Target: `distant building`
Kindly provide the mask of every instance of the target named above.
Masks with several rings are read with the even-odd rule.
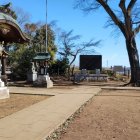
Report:
[[[114,66],[113,69],[114,72],[124,72],[124,67],[122,66]]]
[[[130,71],[130,67],[120,66],[115,66],[112,68],[114,72],[122,74],[129,75],[131,70]]]

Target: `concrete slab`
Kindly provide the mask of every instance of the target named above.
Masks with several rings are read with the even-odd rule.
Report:
[[[15,93],[30,94],[34,94],[41,95],[39,94],[44,95],[57,95],[58,93],[56,91],[54,92],[51,91],[51,89],[41,88],[25,87],[8,87],[10,93]]]

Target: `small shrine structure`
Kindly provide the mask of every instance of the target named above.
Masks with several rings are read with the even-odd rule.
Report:
[[[35,57],[33,59],[35,66],[37,69],[37,78],[34,82],[34,85],[37,86],[41,86],[46,87],[48,88],[53,87],[53,83],[50,78],[48,73],[48,69],[49,65],[50,55],[46,52],[40,52],[38,53],[37,53]]]
[[[8,98],[9,96],[9,91],[7,87],[6,87],[4,83],[1,79],[3,78],[1,77],[6,77],[6,58],[8,57],[8,53],[5,50],[5,45],[8,43],[24,43],[29,41],[29,39],[22,31],[16,20],[16,16],[15,12],[11,10],[10,5],[11,7],[11,3],[8,3],[8,4],[1,6],[0,7],[0,99]]]

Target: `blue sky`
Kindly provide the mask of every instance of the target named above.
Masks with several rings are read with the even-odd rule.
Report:
[[[91,13],[87,15],[78,9],[73,8],[74,4],[74,0],[48,0],[48,6],[47,10],[48,14],[48,22],[55,20],[57,21],[57,26],[66,31],[74,30],[74,35],[82,35],[81,42],[85,42],[90,40],[94,38],[96,40],[102,40],[102,41],[101,45],[97,48],[95,49],[98,53],[102,55],[103,59],[103,66],[109,66],[118,65],[129,66],[129,63],[124,40],[123,36],[115,36],[116,34],[115,32],[111,32],[114,30],[111,28],[104,28],[105,23],[107,18],[107,16],[102,9],[93,13]],[[13,7],[18,7],[22,8],[25,12],[27,12],[31,15],[30,22],[36,22],[40,21],[45,22],[46,18],[46,11],[45,0],[10,0],[13,3]],[[5,0],[1,0],[1,4],[8,2],[9,2],[9,0]],[[140,43],[140,39],[137,39],[137,44],[139,47]],[[78,65],[79,58],[78,60],[77,58],[76,63]]]

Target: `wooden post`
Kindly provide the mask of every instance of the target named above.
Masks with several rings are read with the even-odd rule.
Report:
[[[6,75],[6,58],[4,57],[2,57],[2,75]]]

